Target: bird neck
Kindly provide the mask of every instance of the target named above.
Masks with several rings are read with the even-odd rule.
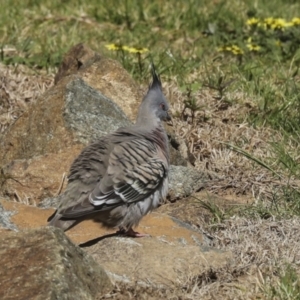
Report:
[[[152,128],[154,128],[162,126],[161,121],[158,117],[152,114],[139,114],[136,121],[136,125],[141,127],[145,127],[149,129]]]
[[[153,141],[158,145],[162,152],[169,164],[169,151],[168,138],[164,127],[162,123],[159,124],[161,125],[152,130],[151,134],[152,138]]]

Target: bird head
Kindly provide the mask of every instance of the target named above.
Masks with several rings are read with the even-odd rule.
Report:
[[[169,113],[169,106],[168,102],[163,94],[162,89],[162,85],[158,75],[157,76],[153,62],[151,66],[152,74],[152,81],[149,87],[148,91],[143,100],[140,107],[137,120],[139,124],[147,120],[152,120],[153,122],[162,121],[167,121],[171,120]]]

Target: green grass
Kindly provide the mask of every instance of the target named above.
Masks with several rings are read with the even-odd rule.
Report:
[[[97,51],[102,51],[105,43],[115,43],[149,48],[151,53],[160,64],[160,69],[168,76],[180,75],[182,82],[187,75],[201,67],[202,63],[213,64],[216,58],[219,64],[230,72],[230,64],[241,60],[242,64],[240,70],[249,63],[253,61],[254,56],[250,53],[241,58],[229,57],[221,57],[216,48],[226,44],[236,44],[242,47],[246,44],[244,40],[253,35],[251,29],[247,29],[245,23],[250,15],[261,17],[278,16],[288,19],[295,17],[295,12],[299,11],[300,5],[291,1],[276,1],[276,5],[262,1],[254,8],[251,1],[224,1],[212,2],[207,0],[200,3],[195,0],[177,2],[173,1],[142,1],[134,0],[105,2],[92,0],[94,1],[24,1],[20,3],[16,1],[2,1],[2,6],[0,23],[1,33],[0,45],[14,45],[19,53],[12,56],[2,55],[2,59],[7,63],[19,62],[44,68],[52,66],[58,66],[63,54],[73,45],[80,42],[85,42]],[[140,75],[138,69],[135,65],[136,60],[134,56],[130,55],[122,61],[136,76]],[[255,56],[255,61],[277,60],[286,60],[286,57],[270,55],[266,57],[263,53]],[[300,60],[298,56],[294,64]]]
[[[265,292],[267,296],[267,299],[290,300],[296,300],[300,298],[300,282],[299,277],[296,271],[291,265],[287,265],[284,270],[283,268],[278,270],[279,275],[276,281],[265,289]]]

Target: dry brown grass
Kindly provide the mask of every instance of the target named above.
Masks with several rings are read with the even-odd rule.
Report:
[[[202,289],[199,290],[200,299],[213,299],[217,294],[222,295],[223,299],[257,299],[267,292],[267,287],[278,280],[279,271],[285,269],[288,264],[298,269],[299,274],[300,251],[299,253],[300,241],[299,231],[300,225],[300,218],[294,217],[293,219],[278,221],[270,219],[266,220],[259,219],[255,220],[248,220],[244,218],[233,218],[224,222],[224,224],[220,224],[214,240],[213,246],[222,249],[230,250],[234,255],[234,259],[230,265],[225,270],[216,270],[218,280]]]
[[[280,193],[281,188],[288,184],[295,187],[299,187],[299,181],[279,170],[274,157],[274,151],[270,145],[271,142],[282,142],[283,138],[280,132],[266,126],[257,128],[251,127],[247,121],[247,116],[251,110],[255,109],[257,104],[240,91],[228,93],[227,98],[232,99],[232,105],[226,101],[218,99],[215,92],[206,87],[192,94],[201,108],[196,112],[193,120],[191,110],[186,109],[183,115],[184,102],[187,98],[185,94],[177,88],[176,82],[164,83],[164,88],[171,103],[173,115],[179,116],[173,119],[173,124],[177,135],[186,141],[189,149],[195,158],[195,166],[198,170],[215,172],[223,177],[223,181],[218,181],[218,185],[210,185],[207,189],[220,195],[232,194],[239,195],[247,195],[255,199],[265,198],[271,200],[276,190]],[[264,162],[277,172],[280,177],[241,154],[232,150],[229,145],[237,146],[254,157]],[[285,143],[286,151],[296,151],[295,145]]]
[[[54,74],[37,74],[33,71],[21,65],[17,65],[16,67],[0,64],[0,135],[6,132],[9,128],[27,109],[29,104],[34,102],[41,95],[53,85]]]

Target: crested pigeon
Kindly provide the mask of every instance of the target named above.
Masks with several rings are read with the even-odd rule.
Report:
[[[68,178],[68,184],[56,211],[48,220],[48,224],[67,230],[83,220],[90,219],[100,223],[107,228],[119,228],[119,232],[134,237],[146,236],[146,234],[135,232],[132,227],[137,226],[143,217],[161,204],[168,192],[169,152],[167,136],[162,121],[170,120],[169,112],[169,105],[162,91],[161,81],[155,71],[154,65],[152,63],[152,82],[139,108],[136,123],[130,127],[121,128],[110,134],[102,137],[97,141],[87,146],[75,160],[71,166]]]

